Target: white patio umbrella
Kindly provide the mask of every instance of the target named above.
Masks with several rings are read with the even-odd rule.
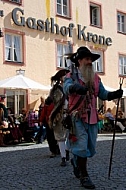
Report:
[[[108,86],[104,85],[104,88],[108,91],[115,91],[115,89]]]
[[[126,88],[123,88],[123,97],[126,97]]]
[[[35,80],[31,80],[31,79],[24,76],[20,74],[15,76],[14,76],[0,81],[0,88],[15,89],[25,89],[38,90],[49,91],[50,89],[50,87],[48,86],[46,86],[34,81]]]

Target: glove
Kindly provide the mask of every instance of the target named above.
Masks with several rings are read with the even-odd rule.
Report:
[[[73,84],[75,85],[71,85],[69,88],[69,90],[70,94],[75,93],[79,94],[80,95],[86,95],[86,94],[88,90],[88,88],[83,86],[79,84]]]
[[[111,92],[108,93],[108,99],[107,97],[108,101],[110,101],[114,99],[121,98],[123,94],[123,90],[121,89]]]

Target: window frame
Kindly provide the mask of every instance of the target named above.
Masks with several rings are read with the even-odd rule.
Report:
[[[89,6],[90,16],[90,24],[91,26],[101,28],[102,26],[102,14],[101,5],[99,4],[93,3],[95,2],[90,2]],[[96,22],[98,23],[94,23],[93,20],[93,12],[96,13],[93,11],[97,10],[97,17]],[[94,7],[94,10],[90,8],[93,7]]]
[[[59,0],[56,0],[56,15],[62,17],[67,18],[71,18],[71,13],[70,9],[71,11],[70,7],[71,3],[71,0],[67,0],[68,3],[67,8],[67,14],[65,14],[67,15],[63,14],[63,8],[64,4],[63,6],[63,0],[61,0],[61,5],[60,3],[61,9],[61,13],[58,13],[58,8],[57,7],[59,3],[57,1]]]
[[[69,66],[67,66],[67,58],[68,56],[64,54],[70,53],[69,52],[69,46],[68,42],[66,42],[56,41],[56,67],[57,69],[66,68],[67,68],[68,70]],[[61,55],[58,55],[58,45],[63,46],[62,49],[63,47]],[[61,58],[61,62],[62,60],[61,66],[58,62],[58,59]],[[66,52],[64,48],[66,47]]]
[[[97,49],[97,50],[94,49],[93,48],[92,53],[100,54],[100,58],[93,62],[92,63],[94,71],[99,74],[101,73],[102,75],[104,72],[104,51],[102,50]],[[98,63],[102,64],[101,65],[100,67],[99,65],[99,69],[101,66],[101,70],[98,71],[97,67],[98,68]],[[97,64],[97,65],[96,66],[96,64]]]
[[[103,104],[104,106],[105,102],[98,97],[97,96],[96,106],[98,110]],[[103,107],[101,111],[104,110],[104,107]],[[104,114],[104,111],[103,112]]]
[[[22,5],[22,0],[18,0],[21,2],[15,2],[15,0],[2,0],[4,1],[15,4]]]
[[[15,115],[19,115],[20,114],[23,107],[26,107],[27,101],[26,90],[21,89],[21,90],[6,89],[7,98],[6,103],[8,107],[11,107],[14,112]],[[14,101],[9,101],[10,99],[10,98]],[[24,98],[19,98],[22,97]]]
[[[125,112],[125,98],[123,96],[120,100],[120,105],[122,112]]]
[[[117,12],[117,32],[119,33],[126,34],[126,13],[125,13],[118,11]],[[122,18],[122,17],[124,17],[124,24]],[[120,17],[120,22],[119,20]]]
[[[14,65],[16,64],[21,66],[25,64],[25,42],[24,44],[25,40],[24,39],[25,33],[21,32],[8,29],[5,29],[4,40],[4,63],[7,64],[12,64],[10,65],[14,64]],[[5,40],[6,34],[10,35],[13,39],[14,36],[19,36],[20,38],[20,47],[19,51],[20,49],[20,54],[21,60],[19,61],[15,61],[14,59],[8,60],[6,58],[6,47],[7,49],[6,42],[6,38]],[[14,50],[15,50],[14,46],[12,47],[10,47],[13,53],[12,53],[13,55],[13,59],[14,57]]]
[[[126,55],[120,54],[119,55],[119,60],[118,64],[119,72],[119,76],[121,76],[126,77]],[[122,59],[122,63],[123,62],[121,66],[121,64],[120,60],[121,61],[120,59]],[[124,61],[124,59],[125,59],[125,60]],[[125,70],[125,71],[124,72],[124,70]]]

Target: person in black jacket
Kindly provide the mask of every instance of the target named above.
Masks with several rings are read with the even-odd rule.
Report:
[[[2,108],[4,112],[4,118],[7,118],[8,117],[8,113],[7,109],[5,105],[5,100],[6,96],[4,95],[0,95],[0,108]]]

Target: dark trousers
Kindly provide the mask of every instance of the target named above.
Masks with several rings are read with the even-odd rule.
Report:
[[[21,122],[19,126],[20,129],[24,138],[25,138],[27,129],[28,127],[28,122],[26,120],[25,122]]]
[[[50,151],[55,154],[57,154],[57,148],[58,150],[57,141],[55,139],[53,129],[50,129],[47,123],[46,126],[46,134],[47,140],[49,147]]]
[[[12,139],[15,140],[21,140],[21,139],[23,136],[21,131],[20,128],[15,125],[15,127],[11,128],[10,127],[10,132],[12,136]]]
[[[46,138],[46,128],[42,125],[40,125],[40,128],[35,138],[38,142],[38,143],[42,143]]]

